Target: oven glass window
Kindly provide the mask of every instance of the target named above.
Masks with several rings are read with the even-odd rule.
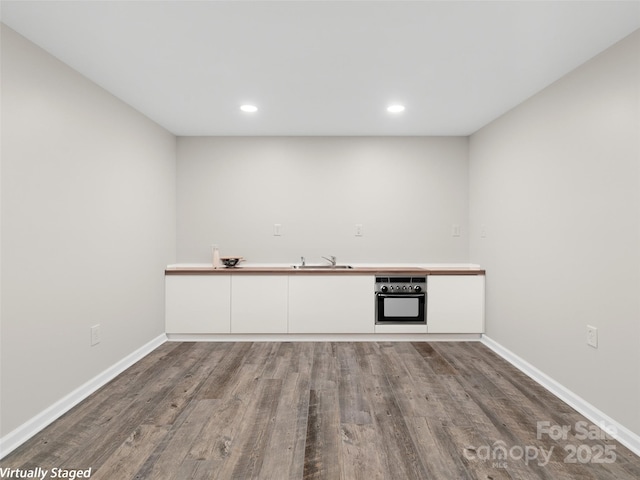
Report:
[[[384,298],[384,316],[389,318],[396,317],[414,318],[419,316],[419,298]]]

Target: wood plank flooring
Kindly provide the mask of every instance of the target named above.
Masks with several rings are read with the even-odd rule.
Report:
[[[363,480],[386,479],[551,479],[640,479],[640,458],[609,437],[582,438],[580,427],[590,427],[593,437],[601,433],[576,412],[478,342],[399,343],[395,342],[302,342],[186,343],[168,342],[151,353],[1,461],[0,468],[91,469],[91,480],[166,479],[326,479]],[[568,427],[565,439],[538,430],[541,421],[553,432]]]

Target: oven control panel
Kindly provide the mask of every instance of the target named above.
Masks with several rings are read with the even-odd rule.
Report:
[[[426,292],[427,276],[416,277],[394,276],[376,276],[375,283],[375,293],[411,294]]]

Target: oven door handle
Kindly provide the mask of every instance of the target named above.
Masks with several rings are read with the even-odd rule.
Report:
[[[381,298],[421,298],[425,296],[425,293],[413,294],[390,294],[376,293],[377,296]]]

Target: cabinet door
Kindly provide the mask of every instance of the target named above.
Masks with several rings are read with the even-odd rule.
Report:
[[[230,275],[169,275],[165,277],[166,327],[166,333],[187,334],[230,333]]]
[[[330,276],[296,275],[289,277],[289,333],[373,333],[375,321],[374,278],[367,276]]]
[[[481,275],[463,275],[459,276],[451,275],[432,275],[428,277],[427,290],[428,294],[427,301],[427,333],[484,333],[484,283],[485,277]]]
[[[256,276],[234,275],[231,281],[231,333],[287,333],[288,289],[288,276]]]

